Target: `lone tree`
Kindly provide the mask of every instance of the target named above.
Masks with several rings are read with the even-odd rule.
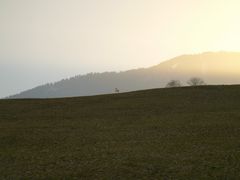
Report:
[[[201,80],[203,79],[196,77],[192,77],[194,78],[189,79],[187,82],[188,85],[193,86],[198,86],[205,85],[207,84],[203,81],[205,80]]]
[[[172,80],[170,81],[166,84],[166,88],[181,87],[182,86],[180,81],[178,80]]]

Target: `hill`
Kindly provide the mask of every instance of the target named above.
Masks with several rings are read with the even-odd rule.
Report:
[[[203,86],[201,87],[192,87],[165,89],[157,89],[119,94],[59,99],[50,99],[0,100],[0,179],[240,179],[240,86]]]
[[[84,96],[104,94],[108,94],[113,93],[115,88],[119,88],[121,92],[124,92],[154,88],[165,87],[167,82],[173,79],[177,79],[185,83],[190,77],[199,77],[205,80],[207,84],[240,84],[240,53],[233,53],[223,52],[213,53],[210,52],[196,55],[188,55],[180,56],[152,67],[148,68],[139,69],[116,73],[117,72],[92,73],[85,75],[80,75],[54,83],[43,85],[10,97],[11,98],[48,98],[65,97]]]

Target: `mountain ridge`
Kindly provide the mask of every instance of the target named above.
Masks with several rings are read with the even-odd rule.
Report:
[[[220,52],[207,52],[199,54],[182,55],[163,62],[157,65],[146,68],[141,68],[118,72],[89,73],[85,75],[79,75],[52,83],[45,84],[9,97],[8,98],[16,99],[21,98],[53,98],[64,97],[87,96],[114,93],[114,89],[117,88],[122,92],[127,92],[131,91],[165,87],[166,83],[173,79],[181,80],[184,84],[190,77],[198,77],[203,79],[208,84],[236,84],[240,83],[240,72],[237,70],[240,69],[240,53],[236,52],[226,52],[222,51]]]

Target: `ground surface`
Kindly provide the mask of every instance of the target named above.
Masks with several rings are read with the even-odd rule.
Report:
[[[207,86],[205,87],[169,89],[159,89],[120,94],[90,97],[44,100],[0,100],[0,179],[115,179],[240,179],[240,86]]]

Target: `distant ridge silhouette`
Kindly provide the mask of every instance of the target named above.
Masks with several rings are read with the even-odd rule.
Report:
[[[202,78],[207,84],[240,84],[240,53],[234,52],[208,52],[206,53],[191,55],[183,55],[164,62],[152,67],[148,68],[136,69],[118,73],[114,72],[94,73],[90,73],[85,75],[81,75],[66,79],[53,83],[42,85],[9,97],[10,98],[55,98],[64,97],[87,96],[104,94],[115,93],[115,88],[119,89],[120,92],[124,92],[154,88],[163,88],[171,80],[175,79],[181,81],[184,86],[189,78],[194,77]]]

